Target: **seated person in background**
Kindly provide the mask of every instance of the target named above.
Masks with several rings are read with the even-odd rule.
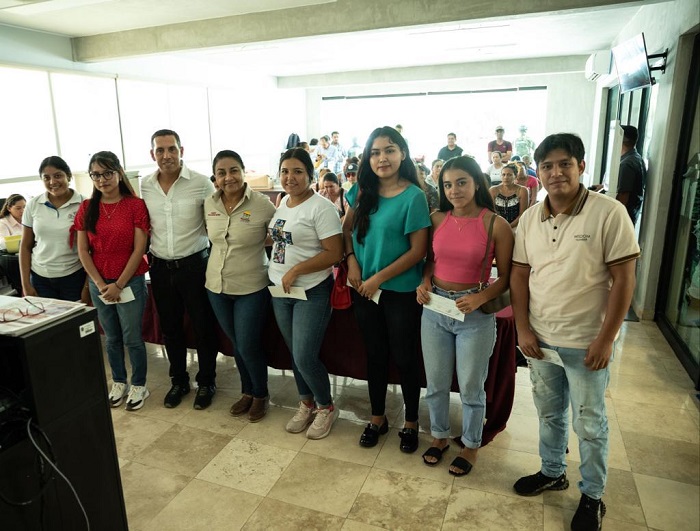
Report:
[[[448,133],[447,138],[447,145],[440,149],[437,158],[443,160],[448,160],[451,158],[461,156],[463,152],[462,148],[456,145],[456,133]]]
[[[425,180],[429,184],[433,186],[438,189],[439,174],[444,164],[444,159],[437,159],[432,162],[430,175],[426,176]]]
[[[532,159],[530,155],[524,155],[522,158],[522,162],[524,163],[526,168],[527,174],[533,177],[537,177],[536,175],[536,171],[532,166]]]
[[[492,184],[496,185],[501,183],[501,171],[503,167],[502,157],[500,152],[495,151],[490,154],[490,156],[492,163],[487,169],[485,173],[489,174],[489,179]]]
[[[21,220],[26,204],[25,198],[19,194],[12,194],[6,199],[4,204],[0,210],[0,249],[5,249],[5,245],[4,236],[22,235],[22,227]]]
[[[337,175],[331,172],[324,173],[324,175],[319,184],[319,195],[320,195],[328,199],[336,206],[341,222],[345,215],[347,204],[344,195],[345,190],[339,185],[339,181]]]
[[[528,176],[524,163],[520,162],[517,163],[518,171],[516,178],[517,184],[526,187],[528,191],[528,207],[533,206],[537,200],[537,195],[539,188],[539,181],[534,177]]]
[[[439,196],[436,188],[426,182],[426,179],[430,173],[427,167],[421,163],[417,163],[416,166],[418,181],[426,197],[430,211],[436,211],[439,207]]]
[[[528,206],[527,191],[525,187],[518,185],[515,181],[517,170],[516,164],[509,164],[503,167],[501,175],[503,180],[502,184],[491,187],[489,191],[494,201],[495,209],[498,214],[506,219],[513,229],[517,227],[519,219]]]

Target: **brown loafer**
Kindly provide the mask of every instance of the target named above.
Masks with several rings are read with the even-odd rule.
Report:
[[[238,401],[231,406],[230,411],[231,416],[240,416],[244,414],[249,411],[253,402],[253,396],[244,394]]]
[[[266,414],[268,410],[269,400],[269,396],[264,398],[253,398],[251,407],[248,412],[248,418],[251,423],[259,422]]]

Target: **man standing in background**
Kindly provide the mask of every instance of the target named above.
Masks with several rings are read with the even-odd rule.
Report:
[[[150,247],[151,266],[150,271],[151,284],[170,366],[171,387],[164,399],[164,406],[169,409],[178,406],[183,396],[190,392],[189,375],[187,371],[187,347],[184,328],[184,314],[186,309],[195,335],[199,371],[196,376],[198,387],[194,402],[194,409],[204,409],[209,406],[216,391],[216,358],[218,351],[214,325],[215,319],[204,287],[209,251],[209,245],[204,218],[204,200],[215,191],[208,177],[188,169],[181,158],[184,152],[179,136],[175,131],[164,129],[154,133],[151,138],[151,156],[158,166],[158,170],[144,179],[141,185],[141,194],[148,208],[151,222]]]
[[[499,151],[501,154],[501,160],[503,163],[507,163],[512,155],[513,148],[511,143],[503,139],[504,133],[504,129],[501,125],[497,126],[495,131],[496,135],[496,139],[488,143],[488,161],[492,160],[491,154],[495,151]]]
[[[456,145],[456,134],[452,132],[447,134],[447,145],[440,149],[437,158],[446,161],[454,157],[458,157],[462,155],[463,149]]]
[[[636,127],[627,125],[622,126],[623,132],[623,140],[621,154],[621,159],[618,178],[618,185],[616,199],[624,205],[632,221],[633,225],[636,225],[641,208],[645,188],[646,178],[646,168],[643,159],[636,149],[636,145],[638,138],[638,131]]]
[[[333,131],[331,135],[331,146],[335,147],[336,151],[336,156],[334,166],[331,171],[337,175],[341,174],[345,161],[347,154],[343,147],[339,144],[339,132]]]

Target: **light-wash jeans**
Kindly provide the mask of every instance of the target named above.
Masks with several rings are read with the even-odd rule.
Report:
[[[429,408],[431,424],[431,433],[435,438],[444,439],[450,437],[449,396],[456,363],[456,368],[462,406],[462,441],[468,448],[480,448],[485,414],[486,396],[484,385],[488,372],[489,360],[492,354],[496,339],[496,326],[495,315],[477,310],[465,316],[464,323],[454,319],[424,308],[421,325],[421,334],[424,363],[427,381],[427,393],[425,399]],[[468,293],[472,293],[477,290],[450,292],[434,286],[433,293],[454,300]]]
[[[609,380],[609,368],[591,372],[583,362],[587,350],[553,346],[540,342],[540,346],[556,350],[561,357],[564,367],[540,360],[529,359],[533,398],[538,411],[540,440],[539,449],[542,465],[541,472],[548,477],[559,477],[566,469],[566,449],[568,444],[569,406],[570,402],[573,413],[573,428],[578,437],[581,460],[580,469],[582,480],[578,486],[582,493],[594,499],[600,499],[604,493],[607,474],[608,440],[608,424],[604,396]]]
[[[107,354],[114,382],[127,383],[127,373],[124,358],[124,346],[128,349],[132,370],[131,385],[142,386],[146,384],[147,364],[147,357],[145,344],[142,338],[142,322],[147,296],[147,290],[144,274],[134,277],[125,285],[132,289],[135,299],[129,303],[105,304],[99,298],[100,291],[90,278],[89,283],[89,290],[93,304],[97,311],[100,324],[105,334]],[[108,283],[115,281],[104,279]]]
[[[306,291],[307,300],[288,298],[272,298],[273,309],[278,326],[286,344],[292,355],[293,373],[301,400],[314,400],[319,407],[329,407],[332,403],[329,375],[320,358],[320,350],[331,315],[330,296],[333,285],[333,277],[329,276],[326,280]]]

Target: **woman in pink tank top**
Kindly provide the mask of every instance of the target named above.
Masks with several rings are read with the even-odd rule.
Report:
[[[495,315],[481,312],[480,306],[507,290],[514,240],[512,231],[506,220],[496,215],[486,180],[475,160],[470,157],[462,156],[448,160],[439,175],[440,209],[431,216],[432,225],[430,245],[422,283],[417,290],[417,301],[424,306],[421,325],[421,337],[427,384],[426,400],[429,409],[433,442],[422,457],[426,465],[435,466],[447,450],[450,436],[449,397],[453,374],[456,367],[462,405],[462,429],[461,440],[465,447],[449,466],[449,473],[456,476],[467,475],[476,461],[477,451],[481,444],[486,402],[484,386],[496,337]],[[479,292],[479,281],[488,280],[494,255],[497,261],[498,279]],[[487,258],[484,279],[480,278],[486,252],[489,227],[493,221],[492,240]]]

